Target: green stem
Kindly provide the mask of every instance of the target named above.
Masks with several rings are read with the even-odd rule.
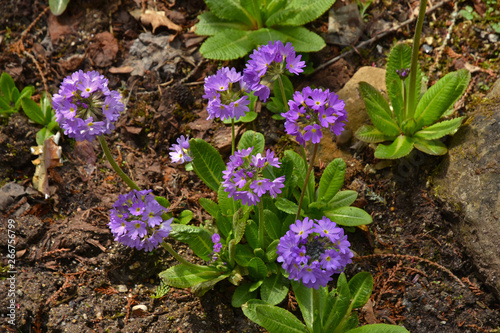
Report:
[[[313,333],[320,333],[323,331],[321,325],[320,315],[319,315],[322,311],[324,309],[320,309],[319,290],[320,289],[316,289],[312,288],[312,305],[313,303],[312,310],[313,308],[312,319],[313,320],[312,327]]]
[[[261,199],[258,203],[259,224],[258,227],[258,246],[262,249],[264,249],[264,209],[263,202]]]
[[[111,165],[114,170],[131,189],[134,189],[140,191],[140,188],[135,184],[133,180],[128,177],[119,166],[114,159],[104,137],[101,135],[102,136],[98,136],[98,138],[104,153],[107,159]]]
[[[281,75],[279,75],[278,78],[278,80],[282,97],[285,110],[286,113],[288,110],[288,101],[286,100],[286,96],[283,83],[281,77]]]
[[[411,63],[409,79],[408,92],[408,101],[407,114],[404,115],[404,119],[409,119],[414,117],[416,95],[416,84],[421,84],[421,82],[416,83],[417,76],[417,72],[418,60],[420,45],[420,38],[424,19],[426,10],[427,0],[421,0],[420,3],[419,14],[416,27],[413,43]]]
[[[162,245],[164,249],[168,251],[174,258],[182,264],[186,265],[187,266],[198,268],[207,268],[207,266],[202,266],[194,264],[191,263],[187,261],[178,254],[166,241],[163,241],[161,245]]]
[[[309,166],[306,175],[303,187],[302,188],[301,195],[299,200],[297,212],[295,220],[299,219],[304,196],[309,180],[311,172],[312,171],[315,159],[319,145],[319,143],[315,143],[314,146],[313,153],[309,163]]]
[[[234,118],[231,118],[231,122],[232,138],[232,155],[234,155],[235,151],[235,129]]]

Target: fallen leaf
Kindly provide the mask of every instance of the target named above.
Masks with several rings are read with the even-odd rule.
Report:
[[[130,73],[135,69],[131,66],[122,66],[120,67],[111,67],[109,70],[110,73],[115,74],[128,74]]]
[[[89,45],[87,51],[95,65],[99,67],[109,67],[113,62],[117,55],[119,49],[117,40],[111,33],[106,31],[98,34],[95,37],[95,41]]]
[[[148,9],[143,12],[141,9],[137,9],[130,12],[131,15],[138,20],[143,24],[146,25],[150,24],[153,28],[153,34],[157,27],[163,26],[169,29],[177,31],[181,31],[182,27],[174,23],[169,19],[166,16],[164,11],[157,11]]]
[[[48,169],[54,167],[62,165],[61,155],[62,151],[61,147],[57,145],[60,137],[59,131],[57,134],[46,139],[43,146],[39,146],[31,147],[31,153],[40,157],[31,162],[36,166],[35,173],[33,177],[33,187],[42,193],[47,198],[50,196],[48,178]]]

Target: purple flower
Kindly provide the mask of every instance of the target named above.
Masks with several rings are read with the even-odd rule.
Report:
[[[218,233],[214,233],[211,238],[213,244],[212,261],[216,261],[218,257],[218,253],[221,251],[222,247],[221,239],[219,234]]]
[[[265,102],[268,98],[270,94],[270,85],[281,75],[285,73],[285,69],[294,74],[302,73],[305,66],[305,61],[300,61],[301,55],[296,56],[294,49],[290,42],[285,45],[279,40],[274,42],[270,42],[266,45],[259,46],[251,55],[244,71],[243,78],[251,90],[253,90],[255,95]]]
[[[319,220],[313,220],[306,217],[303,221],[297,220],[280,240],[277,249],[278,256],[277,261],[281,263],[283,268],[287,271],[289,279],[302,282],[306,287],[318,289],[321,286],[326,286],[328,282],[332,280],[332,275],[342,272],[346,265],[352,262],[353,253],[349,250],[350,245],[342,229],[336,226],[336,223],[325,217]]]
[[[340,135],[347,121],[347,115],[344,101],[340,100],[336,94],[327,90],[316,89],[312,90],[310,87],[306,87],[300,92],[294,92],[293,99],[288,102],[289,107],[289,111],[280,114],[285,118],[285,130],[287,134],[295,136],[297,142],[305,147],[307,140],[315,144],[320,142],[323,135],[322,128],[327,128],[336,135]]]
[[[125,195],[120,195],[118,199],[115,203],[110,213],[110,222],[108,223],[115,240],[127,246],[135,248],[139,250],[150,251],[158,246],[170,232],[172,219],[164,221],[161,216],[167,210],[156,201],[151,189],[142,191],[133,190]]]
[[[125,108],[124,104],[120,101],[121,97],[120,93],[116,91],[110,91],[108,88],[108,80],[96,71],[84,72],[81,70],[72,74],[64,79],[61,85],[58,93],[54,95],[52,104],[55,111],[57,121],[66,135],[79,141],[87,140],[92,142],[95,137],[104,134],[109,134],[114,128],[114,122],[118,119],[119,115]]]
[[[186,137],[182,136],[177,139],[177,144],[173,144],[169,149],[173,151],[169,153],[172,162],[174,163],[178,163],[182,164],[186,162],[191,162],[192,160],[191,155],[190,157],[189,142],[189,136]]]
[[[208,99],[207,112],[208,110],[209,115],[208,119],[217,118],[222,120],[229,119],[233,119],[237,120],[245,115],[249,110],[250,101],[245,93],[246,89],[246,85],[240,72],[236,72],[235,68],[230,68],[224,67],[219,69],[215,75],[210,76],[205,79],[205,95],[202,97]],[[237,82],[239,87],[235,87]]]
[[[271,166],[279,168],[280,163],[277,158],[274,158],[274,153],[268,150],[265,157],[261,154],[251,155],[253,147],[239,150],[230,156],[226,170],[223,171],[223,180],[222,184],[225,192],[228,193],[228,197],[232,197],[236,200],[241,200],[243,205],[253,206],[260,201],[260,197],[268,193],[275,199],[284,186],[285,177],[283,176],[271,180],[263,177],[262,172],[266,167]]]
[[[410,71],[410,68],[404,68],[400,70],[396,70],[396,72],[400,78],[400,79],[404,81],[409,75]]]

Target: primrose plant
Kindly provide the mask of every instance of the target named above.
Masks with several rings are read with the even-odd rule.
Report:
[[[92,140],[98,138],[105,154],[114,169],[132,190],[119,196],[110,213],[109,226],[116,241],[135,249],[149,251],[161,246],[180,262],[159,274],[164,284],[171,287],[189,288],[199,296],[224,279],[237,286],[232,298],[232,306],[241,307],[249,318],[272,332],[283,332],[293,327],[293,332],[344,332],[358,325],[355,309],[363,306],[370,296],[373,282],[369,273],[359,273],[348,283],[342,272],[354,256],[345,232],[356,226],[372,223],[370,215],[357,207],[350,207],[358,194],[353,191],[340,191],[344,181],[345,163],[339,158],[328,165],[317,183],[312,172],[315,155],[324,129],[340,134],[347,119],[344,104],[335,93],[318,89],[305,88],[284,104],[290,107],[284,114],[286,132],[295,137],[302,154],[287,149],[281,158],[265,146],[264,134],[249,130],[236,142],[233,122],[249,113],[249,95],[265,101],[269,96],[269,89],[285,70],[295,74],[301,73],[304,64],[297,58],[291,45],[276,41],[260,47],[253,54],[243,74],[232,68],[222,68],[204,81],[209,117],[223,121],[229,120],[232,125],[232,152],[226,163],[217,150],[204,140],[181,136],[171,148],[170,156],[173,163],[188,163],[206,186],[217,193],[217,202],[203,197],[199,202],[212,218],[198,226],[189,224],[193,212],[185,211],[175,218],[168,210],[169,203],[166,198],[153,195],[152,190],[141,190],[120,168],[114,160],[103,136],[114,128],[113,123],[124,108],[116,91],[109,90],[106,79],[97,72],[78,72],[66,78],[54,98],[56,117],[66,134],[78,140]],[[285,310],[276,306],[286,298],[291,285],[296,294],[306,325]],[[168,236],[185,243],[206,265],[194,264],[184,259],[165,240]],[[398,326],[374,326],[374,332],[383,329],[387,332],[407,332]],[[314,146],[314,151],[308,162],[304,147],[309,140]],[[328,291],[327,285],[338,274],[337,290]]]
[[[323,39],[317,34],[306,29],[303,25],[318,18],[334,4],[335,0],[319,0],[315,1],[295,0],[204,0],[210,11],[198,16],[199,21],[196,27],[196,33],[205,36],[210,36],[201,46],[200,51],[204,57],[211,59],[226,60],[241,58],[258,46],[276,40],[293,42],[295,50],[299,52],[315,52],[320,50],[326,45]]]
[[[470,80],[470,73],[465,69],[447,74],[426,91],[422,91],[422,73],[418,63],[418,55],[420,38],[427,0],[420,1],[420,8],[414,40],[413,49],[404,44],[398,44],[392,49],[388,60],[385,78],[390,105],[378,90],[365,82],[360,82],[359,91],[365,103],[368,114],[374,124],[361,127],[355,134],[359,140],[372,143],[393,142],[389,145],[379,144],[375,151],[375,157],[382,159],[396,159],[408,155],[414,148],[431,155],[444,155],[447,151],[445,144],[439,139],[447,135],[455,134],[461,124],[463,117],[440,121],[444,117],[453,114],[453,105],[464,92]]]

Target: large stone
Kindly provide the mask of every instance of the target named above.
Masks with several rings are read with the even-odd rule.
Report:
[[[468,125],[461,128],[453,137],[449,149],[449,153],[440,167],[438,172],[433,179],[435,195],[445,203],[445,207],[454,216],[458,216],[455,231],[460,241],[473,261],[488,287],[492,290],[496,297],[500,300],[500,148],[500,81],[498,81],[488,98],[472,112],[472,119]]]
[[[348,122],[345,128],[345,132],[352,136],[355,131],[364,124],[371,123],[370,119],[366,111],[365,105],[359,94],[358,89],[359,82],[364,81],[370,84],[380,91],[385,95],[385,69],[366,66],[360,68],[338,93],[340,99],[344,100],[345,104],[345,108],[347,112]],[[341,138],[342,143],[331,133],[324,128],[323,134],[315,164],[318,165],[320,160],[326,165],[336,158],[342,158],[346,160],[353,157],[349,152],[339,148],[337,144],[347,144],[350,138]],[[313,144],[308,144],[306,148],[312,154]]]

